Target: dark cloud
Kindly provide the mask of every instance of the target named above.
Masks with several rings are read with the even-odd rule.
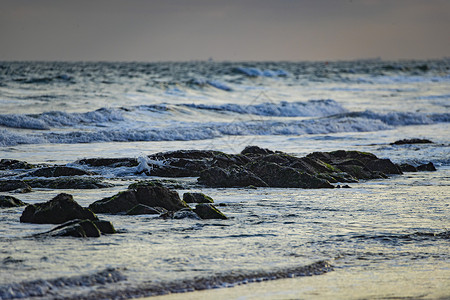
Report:
[[[211,57],[218,60],[324,60],[380,57],[388,59],[407,58],[428,58],[448,56],[450,52],[450,40],[447,35],[450,24],[450,1],[440,0],[355,0],[351,1],[329,0],[242,0],[238,1],[180,0],[151,1],[137,0],[78,1],[54,0],[28,1],[24,0],[3,0],[0,12],[0,60],[135,60],[146,61],[207,59]]]

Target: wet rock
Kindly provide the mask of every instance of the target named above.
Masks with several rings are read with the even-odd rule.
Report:
[[[401,170],[403,172],[416,172],[418,171],[416,167],[406,163],[402,164],[398,165],[398,166]]]
[[[103,183],[100,179],[96,178],[82,177],[59,177],[61,178],[49,179],[34,179],[26,180],[24,181],[33,188],[38,188],[61,189],[90,189],[107,188],[115,186],[109,183]]]
[[[90,159],[82,159],[77,161],[78,164],[92,166],[96,167],[103,166],[114,168],[119,167],[134,167],[138,165],[137,159],[133,158],[92,158]]]
[[[90,209],[95,213],[108,213],[112,214],[123,213],[128,211],[140,203],[137,200],[135,191],[131,190],[126,190],[119,193],[111,197],[108,197],[101,200],[96,201],[89,205],[89,210]]]
[[[260,178],[250,171],[242,167],[238,166],[232,166],[232,167],[225,169],[218,167],[213,167],[209,169],[203,171],[200,175],[198,179],[198,183],[204,185],[211,187],[244,187],[249,186],[266,187],[270,186]]]
[[[91,175],[93,175],[93,173],[89,172],[76,168],[64,166],[56,166],[52,167],[47,167],[38,169],[27,174],[27,176],[34,177],[51,177],[70,176]]]
[[[259,160],[248,165],[247,168],[249,169],[271,187],[296,188],[333,188],[333,186],[327,181],[305,172],[301,172],[294,168],[282,166],[278,164]]]
[[[252,154],[263,155],[274,154],[275,152],[268,149],[257,147],[259,146],[246,146],[242,152],[241,150],[241,154],[246,155]]]
[[[382,170],[389,172],[394,172],[388,174],[400,174],[401,171],[389,160],[380,159],[371,153],[356,151],[336,150],[338,151],[326,152],[317,152],[307,155],[307,157],[320,160],[337,168],[340,170],[345,172],[357,179],[368,179],[387,178],[386,174]]]
[[[20,222],[28,223],[49,224],[60,224],[75,219],[83,219],[96,220],[98,219],[94,213],[88,209],[81,207],[78,203],[74,201],[72,195],[61,193],[49,201],[42,203],[28,205],[23,212],[20,218]]]
[[[202,219],[228,219],[224,214],[217,209],[214,205],[202,203],[203,204],[197,204],[194,210],[195,213]]]
[[[116,231],[113,225],[110,221],[102,220],[94,220],[93,222],[98,229],[99,229],[102,234],[112,234],[116,233]]]
[[[183,194],[183,201],[187,203],[213,203],[214,201],[212,198],[202,193],[196,193],[188,192]]]
[[[365,163],[365,166],[372,171],[379,172],[381,172],[385,174],[403,174],[401,170],[393,162],[388,159],[378,159],[374,160],[370,160]]]
[[[93,221],[85,219],[86,220],[71,220],[64,223],[43,234],[38,234],[37,236],[47,235],[52,236],[60,236],[83,237],[101,237],[101,232],[97,226],[95,225]]]
[[[12,196],[0,195],[0,208],[4,208],[17,207],[23,206],[27,205],[27,204],[20,200]]]
[[[141,182],[130,185],[128,190],[119,193],[113,196],[92,203],[89,207],[93,211],[97,213],[110,213],[114,214],[119,213],[125,213],[137,205],[142,204],[153,208],[160,207],[172,211],[176,211],[183,208],[188,207],[186,203],[181,200],[177,192],[164,187],[147,182]]]
[[[418,166],[417,169],[419,171],[436,171],[436,169],[433,163],[431,162],[427,163],[429,164],[423,164]]]
[[[404,139],[396,141],[390,144],[393,145],[397,145],[414,144],[427,144],[434,143],[430,140],[426,139],[412,138],[414,139]]]
[[[140,204],[138,204],[131,209],[126,212],[127,215],[146,215],[157,214],[159,215],[163,213],[166,213],[167,211],[166,209],[159,207],[151,207],[146,205]]]
[[[33,168],[33,165],[29,164],[28,163],[24,161],[20,161],[11,159],[1,159],[0,162],[0,170],[6,170],[25,169],[29,169]]]
[[[24,193],[31,192],[32,188],[22,180],[1,180],[0,183],[0,192],[7,192],[12,191],[20,193]]]
[[[191,209],[185,208],[173,213],[172,219],[189,219],[200,220],[201,218],[194,212]]]

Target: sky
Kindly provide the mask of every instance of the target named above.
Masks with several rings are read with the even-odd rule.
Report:
[[[93,61],[188,61],[193,60],[244,61],[270,60],[275,61],[344,60],[380,58],[385,60],[408,59],[425,59],[450,57],[450,0],[191,0],[0,0],[0,60]]]

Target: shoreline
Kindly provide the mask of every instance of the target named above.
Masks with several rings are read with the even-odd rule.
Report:
[[[207,299],[223,300],[234,299],[245,300],[268,299],[272,300],[281,299],[410,299],[448,299],[450,295],[450,287],[447,280],[450,276],[450,263],[446,263],[424,272],[422,267],[433,267],[416,264],[419,270],[412,272],[413,266],[398,266],[388,269],[377,269],[359,270],[355,272],[354,268],[344,268],[316,276],[309,276],[252,283],[232,287],[189,292],[137,298],[143,300],[184,300]]]

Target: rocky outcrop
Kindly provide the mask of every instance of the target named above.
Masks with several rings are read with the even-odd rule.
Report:
[[[22,180],[0,180],[0,192],[8,192],[12,191],[20,193],[24,193],[31,192],[32,188]]]
[[[169,211],[176,211],[183,208],[188,207],[186,203],[181,200],[177,192],[164,187],[147,182],[140,182],[129,186],[128,190],[119,193],[113,196],[92,203],[89,207],[91,210],[97,213],[110,213],[112,214],[125,213],[137,205],[142,204],[151,207],[161,207]]]
[[[27,205],[27,204],[20,200],[12,196],[0,195],[0,208],[5,208],[18,207]]]
[[[210,187],[245,187],[249,186],[264,187],[268,187],[267,183],[250,171],[240,166],[233,165],[233,166],[226,168],[212,167],[201,172],[198,179],[198,183]]]
[[[183,194],[183,201],[187,203],[213,203],[214,201],[212,198],[202,193],[198,193],[188,192]]]
[[[93,173],[89,172],[76,168],[64,166],[54,166],[50,167],[46,167],[38,169],[27,174],[27,176],[34,177],[51,177],[70,176],[91,175],[93,175]]]
[[[430,140],[426,139],[413,138],[411,139],[406,139],[398,140],[390,144],[393,145],[397,145],[414,144],[429,144],[434,143]]]
[[[0,162],[0,170],[7,170],[26,169],[30,169],[34,167],[34,166],[24,161],[20,161],[11,159],[1,159]]]
[[[88,159],[82,159],[77,161],[78,164],[92,166],[97,167],[101,166],[110,167],[133,167],[138,165],[137,159],[133,158],[90,158]]]
[[[202,219],[228,219],[224,214],[217,209],[214,205],[210,204],[203,203],[201,204],[197,204],[194,210],[195,213]]]
[[[86,208],[81,207],[78,203],[74,201],[72,195],[61,193],[49,201],[42,203],[28,205],[23,212],[20,218],[20,222],[28,223],[49,224],[60,224],[71,220],[78,219],[98,220],[97,216],[93,212]]]
[[[23,180],[33,188],[39,188],[62,189],[90,189],[107,188],[115,186],[109,183],[105,183],[100,180],[101,179],[89,177],[76,177],[71,176],[67,177],[61,177],[52,179],[42,178]]]

